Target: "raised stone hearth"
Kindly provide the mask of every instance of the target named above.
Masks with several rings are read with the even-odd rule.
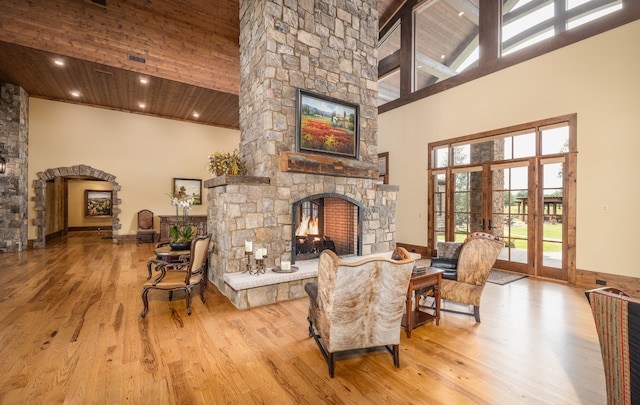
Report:
[[[308,282],[317,281],[319,259],[312,259],[297,263],[298,270],[291,273],[277,273],[269,269],[263,274],[258,275],[245,272],[228,273],[224,275],[224,280],[227,287],[227,296],[238,309],[247,309],[253,307],[266,305],[298,298],[306,296],[303,286]],[[380,257],[391,258],[392,251],[372,255],[340,257],[344,262],[352,262],[365,259],[369,257]],[[420,259],[419,255],[411,253],[415,260]]]

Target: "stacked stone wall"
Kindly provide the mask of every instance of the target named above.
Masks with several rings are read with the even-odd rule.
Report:
[[[28,94],[19,86],[6,83],[0,83],[0,155],[6,162],[6,172],[0,176],[0,252],[14,252],[27,250],[27,220],[28,142]]]

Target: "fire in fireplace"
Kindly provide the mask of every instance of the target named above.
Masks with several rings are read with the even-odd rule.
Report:
[[[318,257],[323,250],[329,249],[340,255],[359,254],[361,243],[360,236],[359,205],[345,198],[347,197],[328,194],[311,197],[293,204],[293,229],[295,230],[292,243],[293,261],[310,259]]]

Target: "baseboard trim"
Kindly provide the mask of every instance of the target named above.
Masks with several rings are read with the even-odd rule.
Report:
[[[112,230],[112,226],[89,226],[87,227],[70,227],[69,226],[68,231],[88,231],[95,230],[100,231],[104,230],[106,231],[110,231]]]
[[[614,274],[597,272],[584,270],[580,270],[576,269],[576,286],[588,289],[603,287],[615,287],[633,296],[640,296],[640,278],[618,275]],[[604,285],[596,282],[596,280],[604,282]]]

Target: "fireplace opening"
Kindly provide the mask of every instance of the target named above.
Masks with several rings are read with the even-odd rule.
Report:
[[[317,258],[323,250],[328,249],[333,251],[339,256],[359,254],[361,242],[360,237],[359,205],[339,196],[321,195],[306,199],[293,204],[293,220],[292,261]]]

